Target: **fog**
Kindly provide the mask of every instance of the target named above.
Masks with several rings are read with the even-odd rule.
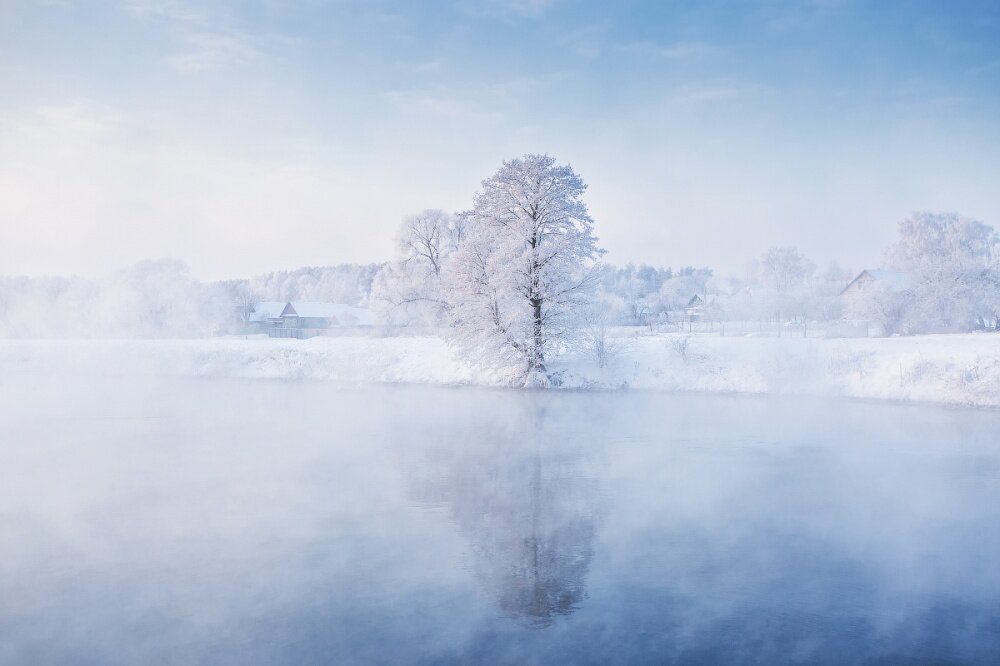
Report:
[[[984,659],[1000,650],[995,620],[1000,609],[999,445],[997,412],[853,402],[644,393],[597,394],[413,388],[342,389],[330,384],[59,374],[0,377],[0,551],[0,663],[270,663],[417,662],[622,663],[649,660],[692,662],[797,660],[828,664],[870,659]]]
[[[837,0],[567,2],[556,0],[340,1],[0,0],[0,666],[470,664],[995,663],[1000,652],[1000,18],[999,2],[853,2]]]
[[[259,301],[329,301],[352,305],[366,304],[376,266],[347,264],[273,271],[224,281],[204,281],[193,275],[188,265],[169,257],[141,262],[97,278],[70,276],[33,277],[0,275],[0,338],[116,339],[121,338],[200,338],[243,332],[240,308]]]

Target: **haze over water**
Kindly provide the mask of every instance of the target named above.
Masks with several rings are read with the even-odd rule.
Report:
[[[94,386],[90,378],[51,376],[0,382],[0,470],[0,664],[167,663],[171,664],[450,663],[605,663],[749,661],[830,663],[940,658],[986,662],[1000,651],[1000,449],[997,412],[866,403],[698,395],[558,393],[413,388],[338,390],[326,384],[113,378]]]

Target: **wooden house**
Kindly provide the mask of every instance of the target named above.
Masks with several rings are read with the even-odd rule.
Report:
[[[266,332],[270,337],[293,338],[300,339],[367,329],[373,327],[374,319],[370,310],[358,307],[335,303],[294,301],[295,302],[265,302],[257,305],[249,320],[261,332]]]
[[[848,299],[875,285],[881,286],[894,293],[902,293],[908,291],[912,288],[912,281],[907,274],[899,271],[880,269],[865,269],[857,276],[841,291],[840,296]]]
[[[703,317],[705,309],[705,301],[701,296],[696,294],[690,299],[685,307],[685,314],[689,321],[697,321]]]

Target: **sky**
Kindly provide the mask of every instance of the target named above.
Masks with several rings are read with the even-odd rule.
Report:
[[[877,265],[900,220],[915,210],[956,211],[1000,227],[1000,2],[851,1],[702,1],[441,0],[437,2],[372,0],[124,1],[0,1],[0,274],[99,276],[143,259],[176,256],[206,280],[302,266],[391,259],[395,229],[403,215],[427,208],[466,210],[477,188],[506,158],[544,152],[572,165],[590,186],[586,197],[609,262],[711,266],[732,273],[773,245],[795,245],[821,266],[832,260],[854,269]]]

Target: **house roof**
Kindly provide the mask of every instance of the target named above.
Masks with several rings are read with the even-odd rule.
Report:
[[[260,302],[254,306],[254,310],[249,317],[249,321],[254,322],[262,322],[270,319],[279,317],[286,305],[286,302]]]
[[[908,274],[898,271],[879,269],[872,269],[867,271],[873,278],[888,285],[894,290],[901,291],[906,290],[912,287],[912,281]]]
[[[704,304],[704,300],[700,296],[696,294],[687,302],[687,307],[692,307]]]
[[[906,291],[912,288],[912,279],[905,273],[898,271],[883,269],[865,269],[847,285],[841,293],[847,292],[853,286],[866,276],[873,280],[885,285],[890,290],[894,292],[901,292]]]
[[[345,326],[355,325],[366,326],[372,325],[374,320],[371,312],[364,308],[335,303],[294,301],[283,305],[282,315],[296,315],[303,318],[324,318]]]

